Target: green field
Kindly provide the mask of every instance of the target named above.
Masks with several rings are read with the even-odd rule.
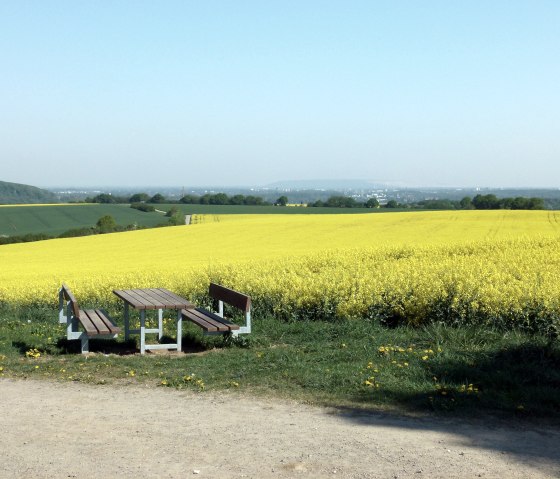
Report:
[[[28,205],[0,206],[0,235],[9,236],[18,236],[32,233],[36,234],[41,233],[53,236],[58,235],[70,229],[94,226],[99,218],[105,215],[110,215],[114,217],[118,225],[125,226],[135,223],[140,226],[151,227],[168,222],[166,217],[161,213],[154,212],[150,213],[142,212],[122,204],[63,204],[61,205]],[[364,208],[320,208],[230,205],[169,204],[154,205],[159,211],[167,211],[173,207],[177,207],[183,214],[207,214],[211,215],[226,214],[323,214],[368,213],[390,210],[375,210]]]
[[[162,213],[146,213],[133,209],[126,205],[98,204],[79,204],[81,205],[7,206],[0,207],[0,235],[9,236],[18,236],[33,233],[42,233],[53,236],[58,235],[70,229],[95,226],[98,219],[106,214],[114,217],[118,225],[125,226],[135,223],[140,226],[152,227],[166,222],[167,218]],[[165,206],[161,208],[157,209],[166,210]]]

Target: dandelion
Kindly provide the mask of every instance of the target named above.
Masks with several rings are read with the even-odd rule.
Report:
[[[41,354],[36,348],[34,348],[29,350],[25,353],[27,358],[38,358],[42,355]]]

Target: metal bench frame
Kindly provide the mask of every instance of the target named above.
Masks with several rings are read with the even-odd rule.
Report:
[[[89,338],[102,339],[113,339],[117,337],[121,329],[114,326],[114,322],[104,309],[99,309],[95,311],[97,314],[101,313],[109,322],[113,324],[111,328],[113,332],[106,333],[98,332],[94,334],[78,330],[79,325],[83,323],[79,316],[87,312],[80,309],[76,299],[68,287],[64,283],[59,291],[59,324],[67,324],[67,340],[81,340],[81,350],[82,354],[89,353]]]
[[[211,283],[209,287],[209,295],[217,304],[217,312],[210,311],[203,308],[195,308],[195,310],[182,310],[184,320],[190,321],[202,328],[204,335],[223,335],[230,334],[235,337],[241,334],[247,334],[251,333],[251,298],[244,294],[214,283]],[[242,311],[244,316],[244,326],[239,326],[224,319],[224,302]],[[206,328],[193,319],[190,315],[197,314],[193,311],[196,311],[201,320],[207,319],[216,320],[224,327],[219,330],[215,328]]]

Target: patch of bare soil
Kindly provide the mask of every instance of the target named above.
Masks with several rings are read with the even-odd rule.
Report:
[[[432,418],[406,418],[383,414],[358,414],[350,411],[314,407],[286,401],[271,401],[227,394],[195,393],[156,388],[102,386],[34,381],[0,380],[0,478],[186,478],[408,478],[545,478],[560,477],[560,429],[551,426],[491,421]]]

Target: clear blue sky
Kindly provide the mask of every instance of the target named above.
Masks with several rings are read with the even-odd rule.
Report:
[[[270,0],[248,1],[50,1],[0,0],[0,180],[39,185],[177,185],[261,185],[278,180],[358,178],[429,186],[560,186],[560,4],[558,0],[499,1],[352,1]]]

